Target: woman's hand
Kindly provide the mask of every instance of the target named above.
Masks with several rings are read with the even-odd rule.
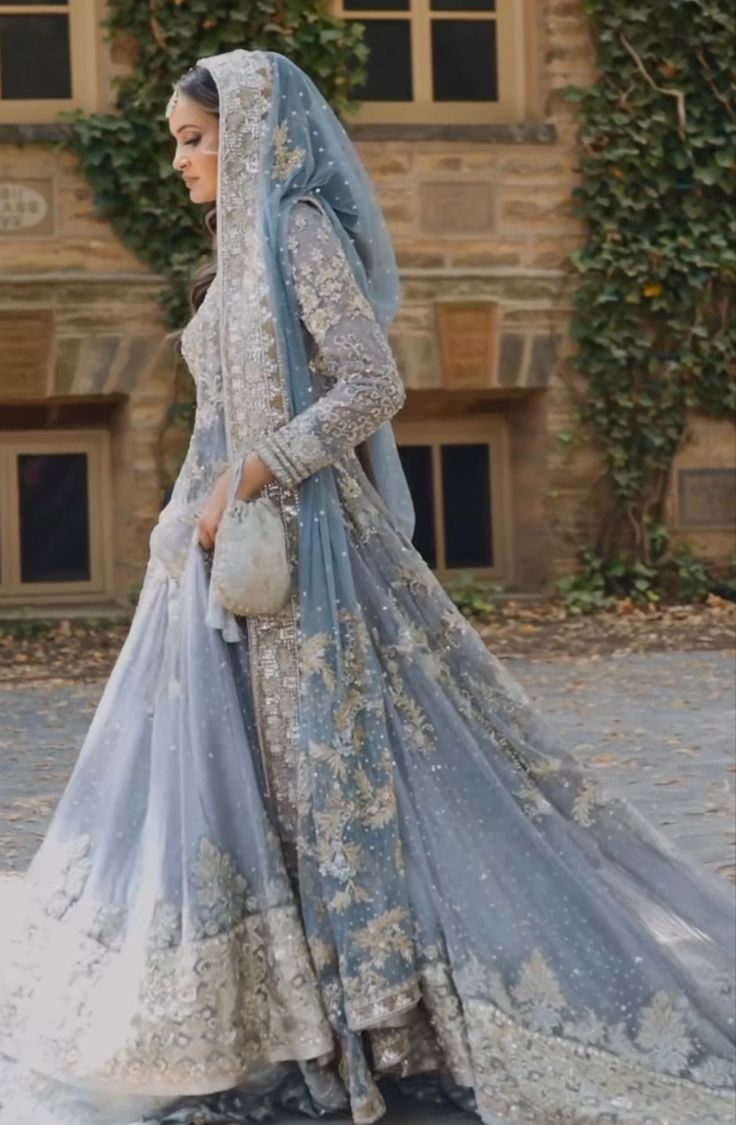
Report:
[[[218,528],[227,504],[227,496],[233,470],[231,465],[218,479],[201,512],[198,523],[198,539],[204,549],[209,550],[214,548]],[[252,453],[246,457],[239,485],[235,495],[238,499],[247,501],[258,495],[263,488],[276,478],[256,454]]]
[[[237,499],[245,501],[251,500],[261,492],[265,486],[276,479],[274,475],[257,454],[251,452],[245,460],[240,483],[235,495]]]
[[[200,513],[198,524],[198,535],[201,546],[206,550],[211,550],[214,546],[218,527],[227,504],[227,494],[233,469],[231,465],[217,480]]]

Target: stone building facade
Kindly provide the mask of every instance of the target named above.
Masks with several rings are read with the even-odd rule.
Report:
[[[601,461],[593,445],[565,441],[584,382],[571,369],[569,254],[583,238],[570,195],[576,183],[576,121],[562,89],[592,79],[595,54],[578,0],[472,0],[466,10],[458,0],[336,0],[338,14],[365,21],[377,60],[361,111],[348,127],[375,185],[393,239],[402,278],[402,302],[390,337],[409,395],[395,426],[419,516],[417,544],[439,573],[487,575],[514,592],[542,593],[575,564],[577,545],[593,535],[601,512]],[[23,75],[5,71],[0,96],[0,604],[125,602],[141,579],[149,535],[182,451],[165,423],[178,375],[160,323],[156,295],[159,283],[95,213],[91,190],[68,153],[53,150],[55,111],[75,104],[102,111],[113,106],[112,80],[128,63],[109,50],[97,28],[105,0],[68,0],[73,98],[63,98],[63,61],[56,57],[58,87],[31,98]],[[693,439],[677,458],[671,498],[671,524],[706,556],[723,560],[733,545],[733,427],[693,417]],[[0,0],[0,55],[9,29],[22,35]],[[34,3],[25,21],[44,16],[45,8]]]

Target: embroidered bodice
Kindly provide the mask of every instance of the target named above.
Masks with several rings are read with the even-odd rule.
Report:
[[[218,301],[219,280],[216,275],[202,303],[184,329],[181,338],[182,353],[195,384],[196,392],[196,406],[194,424],[186,457],[180,471],[166,513],[189,518],[197,512],[228,463],[223,409],[222,370],[220,359]]]
[[[285,487],[292,488],[317,469],[341,460],[399,408],[406,394],[388,342],[359,286],[329,221],[316,207],[301,201],[292,210],[289,234],[289,247],[293,282],[310,355],[310,366],[324,388],[324,395],[308,409],[256,445],[256,450]],[[197,512],[228,463],[224,421],[222,369],[220,358],[218,279],[216,275],[204,299],[182,334],[182,353],[196,385],[196,413],[189,448],[167,508],[167,515],[188,518]]]

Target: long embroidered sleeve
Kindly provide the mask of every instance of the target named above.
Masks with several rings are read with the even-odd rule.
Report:
[[[341,459],[397,412],[407,396],[387,340],[355,278],[338,239],[326,217],[313,205],[300,201],[292,211],[289,230],[289,247],[292,275],[302,321],[313,341],[312,366],[328,389],[316,402],[256,445],[255,450],[283,486],[293,487],[311,474]]]

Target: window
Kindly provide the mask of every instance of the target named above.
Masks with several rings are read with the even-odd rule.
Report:
[[[103,431],[0,432],[0,600],[22,602],[79,595],[102,595],[110,591],[110,518],[108,434]]]
[[[59,111],[75,108],[93,109],[96,89],[95,61],[97,48],[94,0],[58,0],[48,3],[43,0],[17,0],[13,4],[0,1],[0,122],[17,124],[54,122]]]
[[[365,27],[364,40],[371,49],[366,85],[353,93],[363,104],[356,121],[376,123],[478,123],[500,121],[517,121],[523,118],[524,63],[523,26],[523,0],[335,0],[335,12],[344,19],[357,20]]]
[[[445,422],[409,422],[396,424],[396,435],[401,459],[414,502],[416,521],[414,544],[430,567],[443,576],[471,573],[481,577],[509,577],[509,517],[508,513],[506,435],[503,421],[490,417],[450,419]]]

